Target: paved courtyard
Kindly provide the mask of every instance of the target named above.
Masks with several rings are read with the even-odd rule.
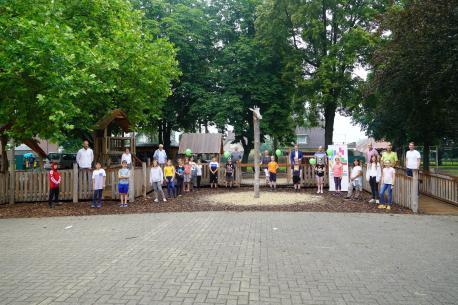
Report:
[[[0,220],[0,304],[158,304],[312,304],[458,304],[458,217],[365,214],[260,212],[198,212],[194,213],[148,214]]]

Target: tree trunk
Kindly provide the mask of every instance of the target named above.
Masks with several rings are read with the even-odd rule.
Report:
[[[159,144],[164,142],[163,131],[163,127],[165,123],[165,120],[161,120],[159,124],[158,136],[158,140]]]
[[[169,124],[165,121],[164,120],[163,135],[163,143],[165,151],[169,154],[170,154],[171,140],[171,129],[170,124]]]
[[[259,121],[256,117],[254,113],[253,114],[254,136],[254,148],[255,152],[254,159],[255,179],[254,184],[254,196],[255,198],[259,198],[259,189],[260,181],[259,177],[260,173],[259,162],[259,158],[260,138],[260,134]]]
[[[0,163],[1,167],[0,172],[3,173],[7,173],[9,164],[8,163],[8,158],[6,148],[8,142],[8,138],[6,135],[2,134],[0,137],[1,148],[2,148],[0,153],[1,155],[1,159]]]
[[[423,170],[425,171],[429,171],[430,167],[430,147],[429,143],[425,142],[424,141],[423,159]]]
[[[325,146],[327,149],[328,145],[334,144],[333,143],[333,129],[334,121],[335,117],[336,107],[335,105],[330,105],[326,106],[324,115],[325,117]]]

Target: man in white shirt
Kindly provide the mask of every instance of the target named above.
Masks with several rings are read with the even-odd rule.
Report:
[[[126,148],[124,153],[122,154],[121,161],[121,165],[123,161],[126,161],[127,165],[127,169],[128,168],[130,169],[132,165],[132,156],[130,152],[129,148]]]
[[[89,142],[85,139],[83,142],[83,148],[80,149],[77,154],[76,159],[78,165],[80,169],[90,170],[92,167],[92,163],[94,159],[93,151],[92,150],[89,146]]]
[[[159,166],[163,169],[167,160],[167,155],[164,149],[163,148],[163,144],[159,144],[159,147],[155,152],[153,156],[154,159],[158,161]]]
[[[407,176],[413,176],[413,170],[418,170],[420,166],[421,157],[420,153],[416,150],[415,151],[415,146],[414,142],[410,142],[409,145],[409,149],[406,153],[406,172]]]

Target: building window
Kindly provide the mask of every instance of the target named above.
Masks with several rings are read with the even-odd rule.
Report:
[[[297,144],[302,145],[307,145],[308,143],[308,135],[302,134],[298,134],[297,137]]]

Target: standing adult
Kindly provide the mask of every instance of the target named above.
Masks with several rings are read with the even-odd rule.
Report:
[[[130,152],[129,148],[125,148],[125,152],[122,155],[121,160],[121,164],[125,161],[127,164],[127,168],[130,169],[131,169],[132,165],[132,156]]]
[[[415,151],[415,146],[414,142],[410,142],[409,145],[409,149],[406,153],[406,172],[407,176],[413,176],[413,170],[418,170],[420,166],[421,157],[420,153],[416,150]]]
[[[315,152],[314,156],[316,160],[316,165],[312,167],[314,167],[315,175],[316,175],[317,187],[317,193],[319,193],[323,194],[324,182],[324,177],[327,165],[327,155],[325,151],[323,146],[319,146],[318,150],[319,151]]]
[[[390,161],[390,166],[394,167],[392,168],[396,167],[396,166],[398,162],[398,158],[396,152],[392,151],[392,144],[388,144],[387,147],[386,151],[382,152],[381,161],[381,165],[383,166],[386,161]]]
[[[323,146],[319,146],[318,150],[319,151],[315,152],[314,156],[316,160],[317,164],[322,164],[326,166],[327,162],[327,155],[325,151]]]
[[[239,164],[241,163],[243,154],[239,151],[239,147],[235,145],[234,150],[231,154],[231,158],[233,166],[233,174],[232,176],[234,181],[236,182],[237,180],[235,179],[236,175],[236,169],[238,165]]]
[[[94,160],[94,155],[92,150],[89,146],[89,142],[86,140],[83,141],[83,146],[78,152],[76,157],[76,161],[78,165],[81,170],[91,170],[92,168],[92,164]]]
[[[292,164],[294,163],[294,159],[296,158],[302,163],[303,154],[302,151],[299,150],[298,144],[295,144],[293,149],[290,154],[290,163]]]
[[[372,143],[368,143],[367,147],[368,147],[366,154],[366,164],[370,163],[372,157],[374,154],[377,158],[377,160],[379,159],[379,155],[378,151],[374,148],[373,147]]]
[[[167,154],[163,148],[163,144],[159,144],[159,147],[155,152],[152,159],[157,160],[159,166],[163,169],[166,163],[167,159]]]

